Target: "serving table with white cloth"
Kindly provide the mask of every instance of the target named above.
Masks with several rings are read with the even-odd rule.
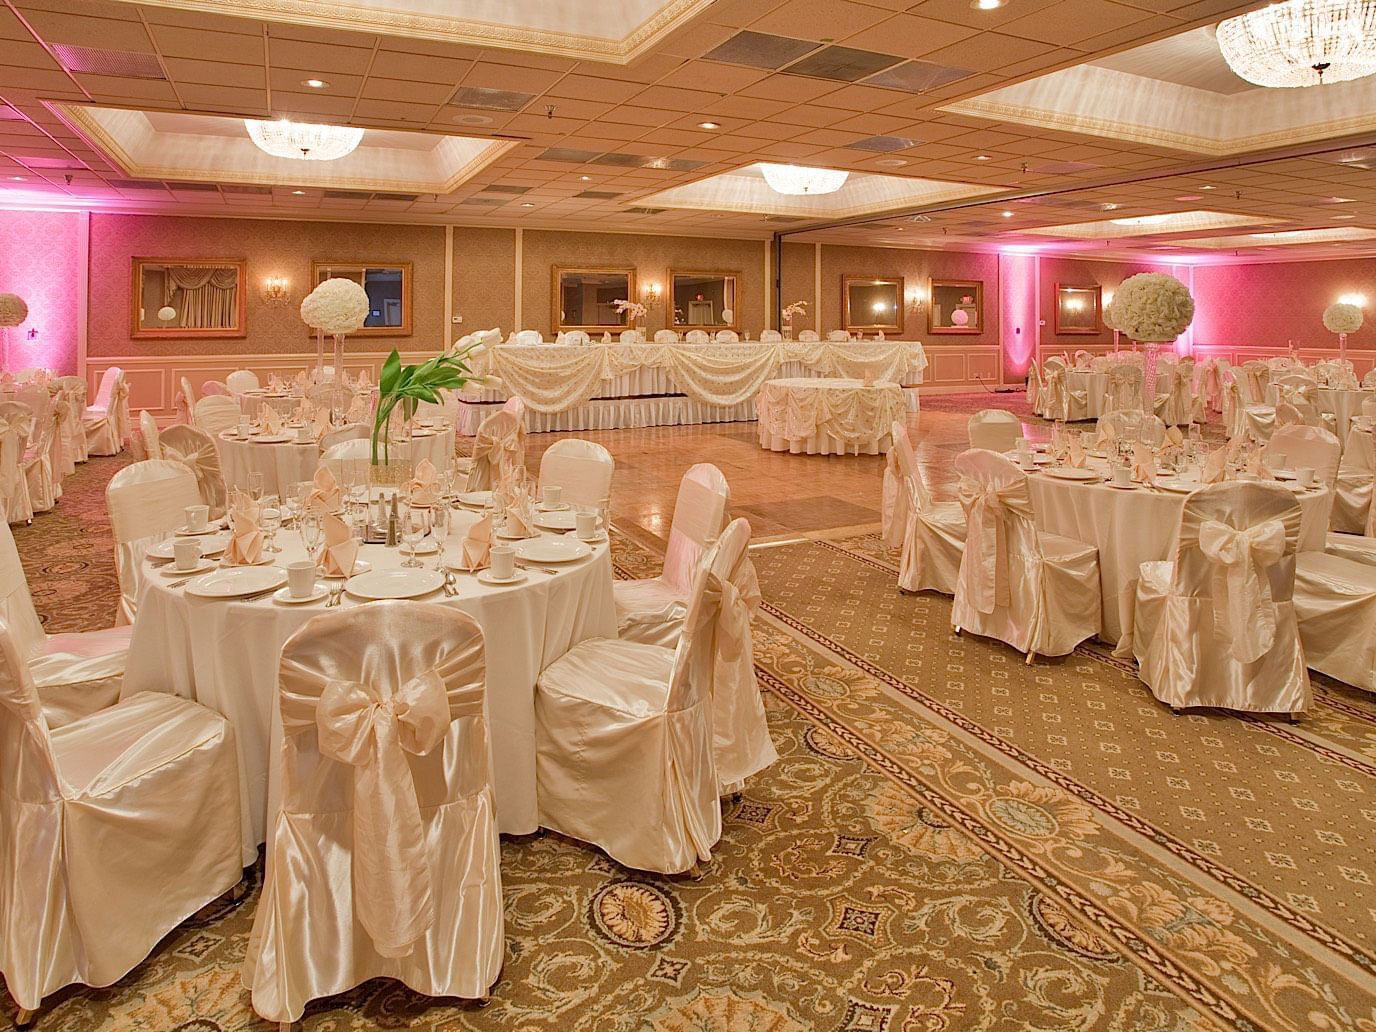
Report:
[[[883,454],[891,447],[891,425],[904,416],[905,405],[902,387],[894,382],[877,382],[868,386],[860,379],[795,377],[767,381],[761,388],[756,402],[760,447],[774,451],[813,455]]]
[[[224,715],[235,728],[240,768],[245,863],[251,863],[266,834],[267,818],[277,797],[269,779],[274,751],[282,739],[276,676],[280,651],[287,638],[311,618],[326,611],[322,602],[300,605],[279,604],[270,597],[251,601],[213,600],[187,595],[182,577],[169,577],[147,560],[146,583],[139,605],[122,690],[124,698],[142,691],[166,691],[191,699]],[[575,562],[528,570],[522,583],[501,587],[484,585],[473,575],[458,573],[459,597],[449,598],[438,592],[421,600],[455,607],[473,616],[484,630],[487,671],[485,703],[491,736],[499,831],[523,835],[537,830],[535,726],[535,693],[538,674],[576,644],[590,638],[618,636],[609,549],[606,541],[592,546],[592,555]],[[281,552],[272,558],[278,568],[307,557],[298,533],[286,529],[277,534]],[[397,550],[368,544],[359,555],[377,571],[398,568],[405,557]],[[456,558],[463,533],[482,514],[457,510],[449,555]],[[363,605],[345,594],[343,606]],[[434,556],[420,556],[426,567],[433,567]]]
[[[241,439],[234,429],[215,436],[215,444],[227,489],[247,489],[250,472],[263,473],[264,493],[279,496],[294,483],[311,480],[321,460],[321,449],[315,441],[300,443],[295,441],[266,443],[260,441],[261,434]],[[410,461],[417,464],[427,458],[439,472],[447,469],[453,461],[455,434],[453,426],[437,430],[414,430],[410,445],[393,443],[389,452],[393,461]],[[294,434],[294,430],[283,430],[284,434]]]
[[[921,383],[928,360],[919,341],[802,342],[798,341],[689,344],[495,345],[472,358],[474,372],[487,378],[483,384],[472,384],[457,396],[454,412],[459,432],[471,436],[484,416],[514,395],[525,403],[528,431],[604,429],[754,420],[755,398],[763,382],[780,377],[869,377],[902,385],[908,411],[918,411],[917,385]]]
[[[1110,487],[1105,481],[1089,482],[1061,479],[1045,471],[1028,476],[1038,529],[1098,547],[1102,600],[1100,638],[1115,646],[1115,655],[1130,659],[1136,584],[1142,562],[1174,559],[1176,534],[1187,495],[1137,485],[1133,490]],[[1298,495],[1302,516],[1299,551],[1324,549],[1334,492],[1327,488],[1316,488]],[[1087,467],[1108,477],[1107,460],[1089,458]]]

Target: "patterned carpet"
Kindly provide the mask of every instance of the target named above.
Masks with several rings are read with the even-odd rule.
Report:
[[[727,807],[724,837],[711,864],[689,876],[664,878],[623,870],[596,851],[554,836],[503,841],[507,961],[488,1008],[422,999],[390,982],[376,981],[309,1009],[305,1029],[568,1030],[683,1032],[936,1032],[967,1029],[1034,1030],[1376,1029],[1376,889],[1372,885],[1376,814],[1376,707],[1358,694],[1323,686],[1315,717],[1298,726],[1212,714],[1172,717],[1120,666],[1095,649],[1028,669],[1010,649],[950,634],[948,600],[893,591],[892,557],[874,537],[788,544],[755,551],[766,603],[756,625],[756,658],[780,761]],[[181,926],[129,977],[106,990],[71,989],[50,1000],[39,1027],[59,1030],[146,1029],[205,1032],[271,1027],[254,1019],[238,976],[257,895]],[[51,627],[94,626],[110,611],[109,535],[96,514],[108,468],[84,467],[60,509],[16,533],[32,569],[67,569],[70,584],[38,599]],[[657,573],[657,556],[621,537],[614,546],[619,576]]]

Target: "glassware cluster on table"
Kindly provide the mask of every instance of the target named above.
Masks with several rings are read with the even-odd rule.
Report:
[[[1113,479],[1114,468],[1131,470],[1136,449],[1141,440],[1141,427],[1126,423],[1117,433],[1110,452],[1099,448],[1099,430],[1073,430],[1064,421],[1053,421],[1051,441],[1047,447],[1051,468],[1064,468],[1069,460],[1071,449],[1071,434],[1077,433],[1085,459],[1103,459],[1108,464],[1108,479]],[[1208,452],[1203,442],[1201,426],[1191,422],[1184,431],[1179,449],[1166,449],[1160,441],[1152,446],[1156,473],[1187,480],[1200,478]],[[1230,459],[1229,471],[1235,473],[1246,468],[1261,445],[1250,439]],[[1013,455],[1028,473],[1040,469],[1032,459],[1030,444],[1025,450],[1026,438],[1021,437]]]

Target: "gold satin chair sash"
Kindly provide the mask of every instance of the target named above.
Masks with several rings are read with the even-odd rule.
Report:
[[[1214,520],[1206,520],[1200,525],[1199,544],[1202,553],[1213,565],[1211,590],[1215,625],[1226,629],[1231,642],[1230,652],[1239,662],[1250,663],[1265,655],[1274,644],[1277,624],[1275,605],[1265,570],[1279,561],[1285,552],[1286,530],[1282,520],[1274,519],[1240,530]]]
[[[968,597],[979,612],[988,614],[1009,603],[1007,522],[1010,517],[1032,518],[1031,498],[1025,477],[1006,484],[984,483],[966,476],[959,484],[959,499],[967,516],[966,561],[962,563],[959,576]]]

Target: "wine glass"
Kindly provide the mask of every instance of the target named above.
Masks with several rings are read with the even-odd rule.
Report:
[[[256,471],[248,473],[248,494],[253,501],[258,502],[262,499],[264,488],[264,476],[262,472]]]
[[[451,514],[447,504],[442,502],[434,507],[431,514],[432,533],[437,545],[436,562],[435,569],[443,574],[445,567],[445,553],[452,524]]]
[[[322,534],[322,526],[319,514],[312,512],[308,509],[303,509],[298,522],[298,527],[304,548],[311,559],[316,560],[316,550],[320,543]]]
[[[283,523],[282,509],[278,507],[278,500],[276,496],[267,496],[264,500],[264,506],[261,511],[260,516],[261,525],[265,533],[267,541],[267,551],[274,554],[281,553],[281,548],[276,545],[276,535]]]
[[[414,569],[421,568],[422,564],[417,555],[417,550],[421,541],[430,530],[430,510],[426,507],[408,504],[401,506],[400,517],[400,534],[404,548],[409,554],[400,566]]]

